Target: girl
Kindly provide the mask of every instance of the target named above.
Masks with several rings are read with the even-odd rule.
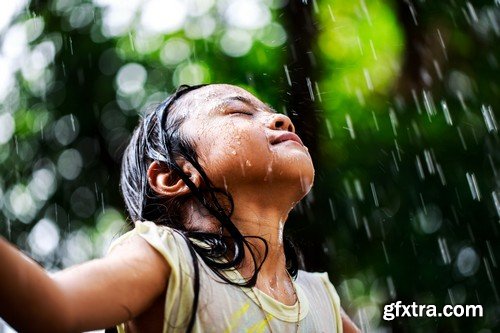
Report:
[[[0,316],[18,330],[24,332],[77,332],[115,326],[122,332],[309,332],[358,332],[357,328],[341,310],[338,296],[326,273],[308,273],[298,269],[297,258],[293,247],[283,236],[283,227],[290,210],[310,191],[315,172],[309,153],[297,135],[289,118],[276,112],[245,90],[231,85],[213,84],[180,88],[154,111],[145,117],[135,131],[123,157],[121,187],[128,211],[136,226],[113,243],[106,257],[64,270],[51,276],[0,238]]]

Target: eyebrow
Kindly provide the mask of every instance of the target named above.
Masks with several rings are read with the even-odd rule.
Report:
[[[235,101],[239,101],[244,103],[250,106],[254,106],[254,105],[251,100],[243,96],[237,95],[233,96],[231,96],[224,99],[223,102]],[[268,104],[267,103],[263,103],[266,105],[266,110],[270,112],[271,113],[278,113],[277,111]]]

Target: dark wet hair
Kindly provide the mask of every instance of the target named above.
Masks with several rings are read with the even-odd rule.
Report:
[[[191,332],[196,318],[200,287],[198,257],[219,277],[228,284],[244,287],[251,287],[255,285],[260,268],[267,256],[268,248],[267,242],[260,236],[243,236],[230,219],[234,206],[231,195],[226,190],[215,188],[199,163],[193,143],[180,134],[180,127],[185,118],[177,114],[172,117],[171,112],[175,107],[177,101],[187,94],[207,85],[181,86],[152,112],[146,115],[135,129],[130,142],[124,153],[122,165],[120,186],[131,221],[151,221],[159,225],[165,225],[179,232],[187,242],[194,265],[194,297],[191,315],[186,331]],[[190,190],[190,195],[167,199],[158,195],[149,185],[147,175],[148,166],[155,161],[172,172],[173,176],[182,179]],[[184,223],[183,208],[184,202],[195,197],[220,223],[221,230],[227,230],[228,238],[220,234],[197,230],[189,230]],[[241,283],[229,280],[221,271],[238,268],[245,255],[244,247],[247,247],[254,263],[254,272],[249,279]],[[175,160],[181,157],[191,163],[201,175],[204,186],[197,187],[182,170]],[[285,255],[287,260],[287,271],[295,278],[298,271],[298,260],[294,247],[288,239],[284,238]],[[253,246],[248,242],[248,238],[258,238],[266,245],[263,260],[258,263]],[[220,203],[221,198],[225,199],[224,204]]]

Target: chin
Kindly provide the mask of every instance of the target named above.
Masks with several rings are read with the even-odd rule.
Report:
[[[283,166],[277,174],[275,179],[279,177],[284,183],[293,188],[303,197],[309,193],[313,185],[315,172],[313,165],[310,159],[307,161],[303,161],[303,163],[298,163],[298,161],[286,163]]]

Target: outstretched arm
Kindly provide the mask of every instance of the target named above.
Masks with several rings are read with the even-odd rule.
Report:
[[[105,258],[94,260],[62,271],[50,276],[40,266],[17,250],[4,239],[0,238],[0,316],[16,329],[23,332],[78,332],[108,327],[130,320],[148,308],[166,289],[170,268],[161,255],[139,236],[133,236],[127,241],[118,246]]]
[[[345,312],[341,307],[341,314],[343,330],[344,333],[360,333],[361,331],[354,323]]]

